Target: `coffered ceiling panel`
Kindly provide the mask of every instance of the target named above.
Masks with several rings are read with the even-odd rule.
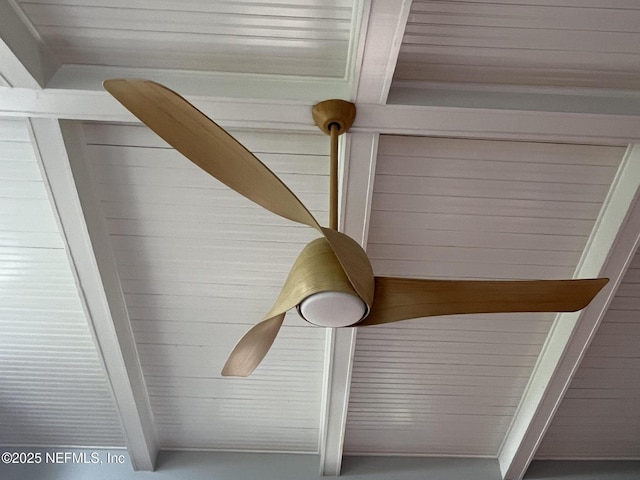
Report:
[[[380,141],[372,207],[368,249],[376,275],[422,278],[479,279],[550,279],[571,278],[624,152],[623,148],[434,138],[383,136]],[[347,453],[362,453],[496,456],[514,414],[553,319],[554,314],[505,314],[439,317],[412,320],[394,325],[363,328],[358,331],[345,444]]]
[[[143,0],[123,1],[17,0],[17,4],[39,36],[62,63],[207,71],[306,75],[336,77],[345,77],[355,9],[353,0],[260,1],[214,2],[203,0],[191,0],[183,2]]]
[[[223,378],[219,375],[228,354],[242,335],[270,309],[298,253],[315,235],[312,229],[289,222],[258,207],[209,176],[165,144],[145,127],[86,124],[87,156],[96,184],[96,190],[109,232],[162,446],[166,448],[196,448],[317,452],[325,335],[324,329],[312,327],[291,311],[272,349],[260,367],[249,379]],[[281,176],[323,223],[327,215],[328,166],[326,136],[319,134],[275,134],[234,132],[241,141]]]
[[[441,82],[605,88],[639,90],[637,77],[640,73],[640,5],[632,1],[620,2],[569,0],[543,3],[501,0],[495,1],[482,0],[460,1],[414,0],[400,51],[395,79]]]

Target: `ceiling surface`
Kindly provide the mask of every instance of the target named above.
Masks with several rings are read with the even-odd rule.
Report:
[[[482,458],[497,460],[503,479],[521,479],[533,458],[640,460],[640,258],[637,253],[640,234],[640,28],[640,5],[634,0],[550,0],[539,6],[518,0],[480,1],[378,0],[176,1],[3,0],[0,6],[0,433],[2,447],[126,447],[135,469],[152,470],[159,449],[318,454],[323,475],[337,475],[344,455]],[[575,314],[513,314],[431,317],[382,326],[333,330],[311,326],[291,310],[271,351],[249,379],[222,378],[219,371],[237,340],[271,308],[295,258],[317,232],[264,211],[193,165],[130,115],[101,88],[101,81],[116,77],[142,77],[159,81],[181,93],[243,143],[296,193],[323,226],[328,218],[329,139],[314,126],[309,110],[316,102],[333,97],[354,101],[359,112],[351,132],[340,139],[340,229],[364,245],[376,275],[416,278],[509,280],[608,277],[611,281],[588,308]]]

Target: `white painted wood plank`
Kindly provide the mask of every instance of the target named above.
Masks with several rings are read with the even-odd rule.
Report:
[[[596,202],[573,202],[569,200],[557,201],[545,200],[525,200],[506,198],[488,198],[443,196],[433,196],[426,192],[422,195],[392,194],[377,194],[372,209],[383,211],[423,212],[433,207],[431,211],[438,213],[477,215],[485,215],[489,213],[493,215],[502,217],[519,216],[547,218],[574,218],[595,220],[601,206]],[[447,199],[446,204],[441,203],[443,198]]]
[[[502,0],[493,2],[482,1],[468,2],[454,2],[447,4],[430,1],[415,0],[411,14],[416,24],[431,23],[439,24],[474,25],[492,27],[507,27],[538,28],[542,25],[552,28],[563,29],[570,25],[579,30],[610,31],[633,31],[640,14],[637,9],[637,4],[630,0],[624,4],[618,3],[613,7],[599,0],[589,2],[561,0],[533,6],[525,1]],[[580,15],[576,15],[576,8],[581,8]]]
[[[414,45],[407,45],[403,47],[400,59],[404,56],[408,57],[409,63],[414,59],[422,58],[428,54],[434,63],[445,62],[447,57],[462,57],[467,59],[470,65],[480,67],[498,67],[509,61],[511,68],[536,69],[550,69],[573,56],[573,61],[564,67],[569,70],[578,69],[577,64],[597,64],[602,55],[597,52],[581,51],[532,50],[523,55],[523,49],[498,49],[484,48],[480,46],[474,46]],[[610,68],[634,72],[638,54],[609,52],[606,57],[611,59]],[[498,52],[507,58],[495,59]],[[404,77],[399,78],[414,79]]]
[[[267,1],[236,1],[232,4],[214,3],[200,0],[186,3],[180,8],[184,11],[204,11],[226,13],[282,16],[325,16],[329,18],[349,18],[351,2],[342,0],[332,1],[330,5],[325,2],[321,2],[317,0],[285,0],[275,3]],[[156,1],[144,0],[136,0],[132,3],[124,0],[115,0],[111,1],[103,0],[38,0],[32,3],[43,5],[66,5],[96,7],[110,7],[127,9],[134,8],[148,10],[175,10],[175,2],[171,0],[160,0]],[[21,3],[27,3],[22,0],[17,0]],[[324,15],[317,15],[320,11]]]
[[[324,17],[280,17],[260,15],[258,10],[250,15],[216,12],[192,12],[182,11],[177,16],[175,10],[154,10],[152,17],[147,9],[116,9],[112,8],[63,5],[38,5],[25,3],[22,8],[44,38],[53,35],[62,35],[68,40],[70,34],[79,29],[94,29],[109,30],[115,32],[125,30],[135,31],[142,29],[146,32],[176,32],[205,35],[215,38],[220,36],[235,37],[253,37],[327,40],[331,39],[348,40],[350,28],[350,18],[331,19]],[[349,2],[344,2],[347,9]]]
[[[226,63],[228,72],[237,76],[266,75],[274,77],[278,75],[293,76],[302,70],[307,77],[323,79],[322,75],[330,73],[329,80],[337,80],[333,85],[334,89],[327,88],[325,92],[329,93],[333,92],[342,93],[349,90],[341,79],[346,57],[326,59],[315,56],[312,48],[307,46],[283,48],[275,44],[270,47],[279,54],[271,56],[271,63],[255,52],[255,48],[250,46],[230,52],[223,48],[215,56],[203,48],[197,49],[188,44],[188,51],[173,51],[169,52],[175,60],[172,65],[167,66],[167,56],[162,55],[162,47],[148,42],[141,57],[139,51],[130,50],[130,44],[115,44],[86,49],[69,47],[57,52],[58,56],[67,63],[77,62],[81,64],[89,64],[96,59],[106,65],[118,65],[121,61],[126,67],[97,69],[105,77],[113,77],[113,71],[126,72],[147,70],[151,73],[143,76],[152,76],[160,80],[166,78],[180,78],[178,74],[163,75],[164,70],[186,70],[204,74]],[[305,85],[294,80],[290,83],[299,90],[305,100],[314,95],[310,82]],[[275,87],[276,79],[271,78],[271,97],[275,96],[279,98],[283,90]],[[242,82],[247,89],[258,87],[259,83],[254,77],[253,81]],[[63,88],[66,82],[62,79],[55,85]],[[258,69],[250,65],[259,65],[262,73],[254,73]],[[230,91],[237,93],[246,90],[237,88]],[[291,58],[302,58],[293,64]],[[94,82],[91,86],[95,89],[100,83]],[[74,85],[82,86],[82,82],[74,81]],[[261,98],[270,97],[266,94],[259,94]],[[328,46],[325,50],[335,51]],[[72,74],[67,72],[66,80]],[[221,81],[223,85],[230,83]],[[200,81],[199,86],[205,87]]]
[[[559,252],[551,248],[543,253],[522,249],[506,249],[499,245],[491,247],[471,247],[467,248],[446,246],[422,245],[405,245],[377,243],[370,247],[370,258],[381,260],[405,260],[445,262],[474,262],[504,264],[539,265],[571,266],[576,264],[580,257],[580,252]]]
[[[436,196],[448,195],[454,197],[465,197],[469,191],[474,191],[474,198],[496,198],[496,192],[500,192],[500,197],[516,200],[536,200],[586,202],[595,195],[606,195],[608,185],[578,183],[572,182],[531,182],[526,180],[511,180],[505,181],[486,179],[464,178],[456,177],[452,178],[428,177],[411,177],[392,174],[379,174],[376,181],[376,188],[379,193],[395,194],[402,192],[407,195],[417,195],[428,194]],[[619,162],[621,155],[617,157]]]
[[[469,46],[500,49],[507,45],[512,49],[528,50],[535,49],[546,51],[560,48],[567,52],[580,52],[589,44],[589,52],[600,53],[609,53],[613,51],[622,54],[638,54],[637,44],[640,39],[638,33],[627,32],[574,31],[569,33],[565,30],[554,29],[543,26],[534,30],[517,27],[505,27],[497,29],[488,29],[481,27],[470,26],[432,25],[425,26],[412,24],[408,26],[403,41],[403,45]]]
[[[380,153],[384,155],[392,154],[404,157],[422,157],[427,149],[433,157],[445,159],[466,159],[521,163],[525,147],[527,161],[533,164],[587,165],[616,167],[620,160],[621,151],[605,146],[547,143],[517,142],[502,144],[500,149],[496,149],[493,141],[487,139],[462,142],[454,138],[444,138],[434,139],[422,136],[415,137],[389,138],[380,145]],[[399,143],[403,144],[400,150],[395,146]]]
[[[441,231],[428,229],[428,225],[419,225],[415,227],[396,228],[381,226],[371,227],[372,235],[379,239],[380,244],[393,245],[420,245],[424,242],[435,247],[495,248],[496,246],[508,250],[542,250],[560,252],[579,252],[575,242],[586,243],[587,235],[555,235],[496,232],[470,231]],[[402,240],[398,241],[399,236]]]
[[[553,234],[583,236],[588,233],[594,220],[565,218],[561,219],[516,216],[494,217],[488,212],[483,215],[461,215],[438,213],[410,212],[394,212],[378,211],[376,216],[372,220],[372,227],[402,228],[407,225],[415,225],[419,227],[424,227],[428,226],[436,230],[476,231],[489,232],[514,233]]]
[[[582,183],[608,185],[616,168],[584,165],[568,165],[538,164],[522,160],[518,163],[491,161],[484,161],[448,158],[442,159],[430,155],[426,166],[424,158],[394,156],[389,158],[389,161],[382,165],[379,173],[403,176],[413,176],[417,175],[426,176],[440,175],[446,178],[469,178],[539,182]]]
[[[58,43],[81,45],[81,41],[88,38],[94,38],[83,48],[113,43],[117,45],[124,39],[137,40],[150,43],[163,42],[169,44],[174,42],[189,45],[200,45],[203,35],[207,35],[213,44],[230,46],[238,43],[238,37],[249,37],[243,43],[260,47],[309,47],[314,46],[320,49],[343,49],[349,37],[349,22],[343,22],[343,28],[315,29],[311,26],[313,22],[305,29],[270,26],[253,26],[233,25],[233,20],[229,23],[217,24],[199,13],[192,15],[199,20],[191,23],[189,17],[179,20],[186,23],[170,23],[170,18],[175,16],[175,12],[167,12],[163,22],[157,23],[142,22],[145,28],[141,31],[131,27],[140,27],[141,19],[148,18],[146,12],[135,13],[116,29],[86,25],[43,25],[38,27],[38,31],[54,45]],[[98,39],[89,35],[97,28],[105,29]],[[101,19],[99,23],[104,25],[107,20]]]

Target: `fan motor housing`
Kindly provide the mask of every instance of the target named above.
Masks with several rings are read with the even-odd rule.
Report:
[[[290,278],[293,282],[292,288],[296,291],[295,296],[303,299],[296,307],[301,317],[313,325],[328,327],[344,327],[354,325],[367,316],[368,312],[368,306],[356,293],[326,238],[318,238],[310,243],[303,249],[295,263],[290,274]]]

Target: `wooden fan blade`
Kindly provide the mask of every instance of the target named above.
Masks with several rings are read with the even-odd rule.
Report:
[[[579,280],[494,281],[477,281],[431,280],[375,277],[375,297],[370,315],[356,326],[367,326],[395,322],[408,319],[431,316],[459,314],[518,312],[553,312],[576,311],[586,307],[595,296],[608,282],[607,278]]]
[[[311,226],[320,231],[320,227],[313,216],[293,192],[265,165],[232,136],[178,94],[160,84],[151,81],[138,79],[113,79],[104,82],[104,88],[148,127],[191,161],[229,187],[252,201],[276,214],[293,221]]]
[[[326,228],[320,228],[338,260],[355,291],[370,309],[374,299],[374,291],[375,287],[373,270],[367,254],[357,242],[348,236],[337,231]]]
[[[367,256],[359,245],[347,236],[330,229],[322,228],[300,200],[270,169],[223,129],[178,94],[160,84],[151,81],[138,79],[113,79],[104,82],[104,88],[146,125],[173,147],[194,163],[226,185],[259,205],[283,217],[312,227],[325,236],[357,294],[370,306],[373,299],[373,272]]]
[[[285,313],[282,313],[262,321],[250,329],[242,338],[231,353],[221,373],[222,376],[232,376],[247,377],[254,371],[266,355],[273,343],[281,327],[285,317]]]

